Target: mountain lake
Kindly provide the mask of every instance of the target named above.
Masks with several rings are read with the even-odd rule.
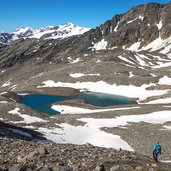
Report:
[[[21,103],[31,108],[40,112],[46,113],[50,115],[54,115],[59,114],[61,113],[51,108],[54,103],[70,100],[79,99],[84,100],[84,103],[89,104],[96,106],[104,107],[114,105],[120,105],[133,104],[137,104],[137,102],[136,101],[124,96],[110,94],[95,92],[81,92],[81,93],[75,96],[58,96],[54,95],[38,94],[33,94],[27,95],[22,98],[20,102]]]

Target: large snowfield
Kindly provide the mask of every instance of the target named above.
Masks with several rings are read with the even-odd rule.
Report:
[[[101,128],[106,127],[106,128],[117,127],[124,129],[126,129],[126,126],[130,124],[127,123],[133,122],[137,123],[138,122],[144,122],[154,124],[163,124],[166,122],[171,121],[171,110],[169,111],[162,111],[141,115],[134,115],[122,116],[110,119],[105,119],[85,118],[77,119],[82,122],[86,124],[83,126],[73,126],[66,123],[58,124],[61,128],[48,129],[46,128],[39,128],[38,130],[44,134],[45,134],[46,138],[53,141],[57,143],[63,143],[82,144],[89,143],[96,146],[107,147],[107,148],[124,149],[124,150],[133,151],[133,148],[128,145],[124,140],[120,138],[120,136],[107,133],[101,130]],[[163,129],[171,129],[171,127],[167,126],[163,126]]]
[[[152,84],[148,85],[145,84],[140,87],[138,87],[131,85],[125,86],[127,85],[117,85],[115,84],[111,85],[103,81],[93,82],[84,82],[70,83],[58,82],[54,82],[53,80],[49,80],[42,83],[45,85],[41,86],[38,86],[38,88],[45,87],[71,87],[83,91],[87,90],[88,91],[105,93],[112,94],[120,95],[125,96],[132,98],[139,98],[139,100],[143,100],[151,96],[167,94],[165,93],[168,91],[164,90],[158,90],[160,91],[154,90],[147,90],[148,87],[152,86]],[[170,80],[171,78],[167,78]]]
[[[107,128],[118,127],[123,129],[127,129],[128,123],[132,122],[133,123],[144,122],[154,124],[164,124],[169,121],[171,121],[171,110],[167,111],[162,111],[144,114],[142,115],[133,115],[123,116],[111,118],[104,118],[100,119],[94,118],[84,118],[77,119],[85,124],[82,126],[75,126],[64,123],[58,124],[61,128],[48,129],[42,127],[37,129],[44,134],[46,138],[53,141],[57,143],[65,143],[82,144],[89,143],[93,145],[98,146],[110,148],[111,147],[117,149],[122,149],[130,151],[135,151],[132,147],[119,136],[104,132],[101,128]],[[43,85],[37,88],[44,87],[72,87],[81,90],[95,91],[112,94],[122,95],[134,98],[138,98],[142,101],[148,97],[158,95],[162,95],[166,94],[168,90],[159,90],[161,91],[153,90],[147,90],[146,88],[151,86],[153,84],[147,85],[144,84],[140,87],[133,86],[131,85],[127,86],[119,85],[111,85],[103,81],[95,82],[82,82],[72,83],[56,82],[52,80],[49,80],[42,83]],[[61,114],[77,114],[94,113],[112,111],[133,109],[136,108],[141,108],[139,107],[131,107],[107,109],[100,109],[96,110],[84,109],[79,107],[75,107],[63,105],[53,105],[52,107],[53,109],[61,112]],[[158,84],[162,84],[171,85],[171,78],[165,76],[160,78]],[[171,103],[171,98],[167,98],[165,99],[161,99],[149,102],[153,104],[166,103]],[[72,74],[75,78],[83,76],[85,74],[78,73]],[[171,129],[171,128],[167,126],[163,126],[163,129]]]

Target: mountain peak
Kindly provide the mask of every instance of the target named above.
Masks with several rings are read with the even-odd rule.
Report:
[[[61,25],[73,26],[75,25],[71,22],[67,22]]]
[[[27,33],[28,35],[28,32],[33,32],[34,29],[33,29],[29,27],[19,27],[21,28],[17,28],[15,32],[11,32],[14,34],[21,35],[19,34],[25,35]]]

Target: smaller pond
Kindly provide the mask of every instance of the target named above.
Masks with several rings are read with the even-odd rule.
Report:
[[[60,112],[53,110],[51,107],[53,103],[59,102],[76,99],[80,99],[84,100],[85,103],[97,106],[105,107],[106,106],[117,105],[134,104],[138,103],[134,100],[131,100],[131,99],[124,96],[114,95],[102,93],[94,92],[83,92],[75,96],[56,96],[40,94],[32,94],[24,96],[20,102],[21,103],[26,105],[40,112],[47,113],[50,115],[53,115],[60,114]]]

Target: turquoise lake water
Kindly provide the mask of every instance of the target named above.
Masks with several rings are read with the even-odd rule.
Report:
[[[61,113],[52,109],[51,108],[52,104],[56,102],[58,102],[75,99],[81,99],[85,101],[85,103],[97,106],[106,107],[106,106],[117,105],[132,104],[136,104],[137,102],[128,98],[124,96],[114,95],[102,93],[94,92],[83,92],[78,95],[74,96],[56,96],[41,94],[32,94],[24,96],[20,102],[40,112],[47,113],[50,115],[54,115],[59,114]]]

